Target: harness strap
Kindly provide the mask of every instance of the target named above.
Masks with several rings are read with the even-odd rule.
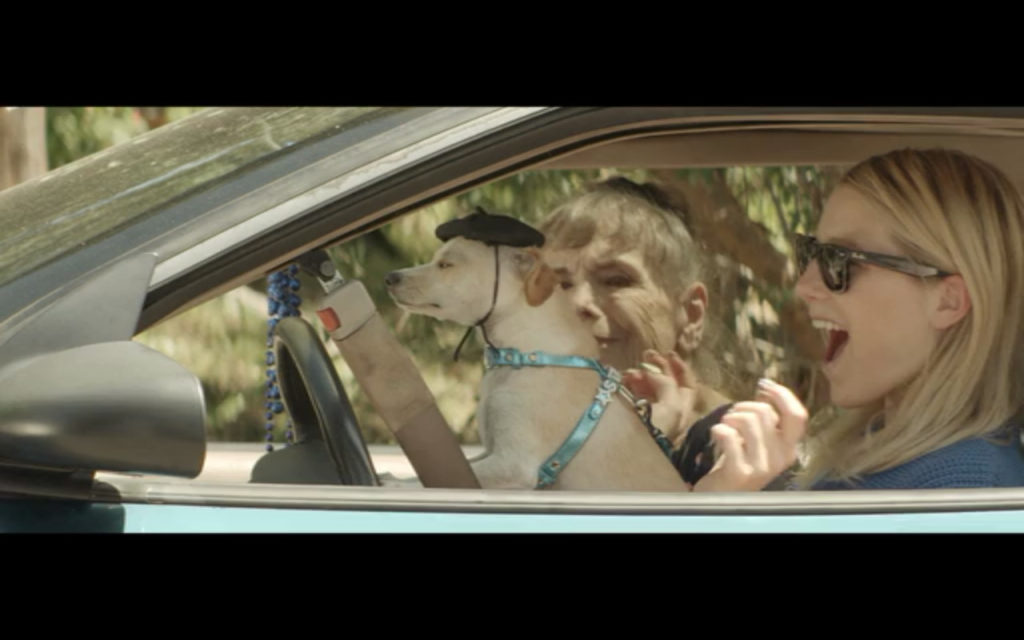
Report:
[[[524,366],[557,366],[573,368],[588,368],[596,371],[604,377],[609,369],[596,360],[580,356],[551,354],[543,351],[536,351],[525,353],[513,348],[498,348],[491,346],[485,350],[485,365],[488,369],[498,366],[508,366],[518,369]]]
[[[667,456],[672,456],[671,445],[660,430],[651,423],[649,405],[645,412],[621,383],[621,374],[612,367],[606,367],[596,360],[574,355],[561,355],[538,351],[524,353],[514,348],[497,348],[489,345],[485,352],[485,365],[487,369],[503,366],[519,369],[525,366],[554,366],[591,369],[599,373],[601,381],[592,403],[584,413],[563,443],[539,468],[536,489],[548,488],[556,481],[560,472],[575,456],[585,443],[602,417],[613,394],[620,393],[632,404],[637,407],[645,426]]]
[[[618,387],[618,381],[611,378],[603,378],[593,402],[587,411],[581,416],[573,430],[562,444],[538,469],[538,480],[536,488],[541,489],[549,487],[556,481],[560,472],[577,454],[591,434],[603,415],[608,403]]]
[[[644,425],[647,429],[649,433],[659,446],[667,457],[672,460],[674,454],[672,444],[660,429],[654,425],[651,418],[652,414],[652,407],[649,401],[645,399],[637,399],[633,395],[626,387],[620,386],[619,392],[634,406]]]

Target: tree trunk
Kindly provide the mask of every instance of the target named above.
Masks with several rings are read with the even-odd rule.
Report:
[[[710,254],[720,254],[751,269],[755,279],[768,286],[780,288],[793,286],[784,277],[787,260],[771,243],[768,232],[763,226],[751,220],[743,206],[726,184],[721,174],[716,174],[711,183],[688,183],[675,178],[670,171],[654,172],[663,186],[681,196],[680,203],[685,203],[688,211],[687,221],[694,236]],[[775,310],[784,340],[776,342],[787,351],[785,361],[792,363],[798,361],[809,363],[820,361],[824,348],[819,333],[812,325],[806,311],[795,301],[791,300]],[[719,273],[719,285],[713,290],[730,302],[735,298],[737,271]],[[753,358],[756,354],[739,354],[744,358]],[[815,384],[813,380],[808,382],[808,393]],[[719,302],[719,309],[729,309]]]
[[[41,175],[47,172],[47,157],[45,131],[45,107],[20,108],[16,107],[0,107],[0,190]]]

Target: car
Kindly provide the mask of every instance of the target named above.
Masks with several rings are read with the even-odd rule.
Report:
[[[351,381],[373,374],[353,361],[341,382],[322,341],[340,325],[364,323],[380,307],[327,265],[320,274],[325,299],[345,293],[328,314],[279,322],[272,353],[300,443],[266,453],[256,443],[236,449],[208,440],[204,387],[187,365],[145,345],[135,337],[190,309],[296,263],[314,274],[330,247],[343,246],[413,212],[474,189],[538,170],[704,170],[718,167],[841,166],[898,147],[953,146],[993,162],[1024,188],[1024,108],[543,107],[271,108],[210,108],[0,193],[0,531],[206,532],[1024,532],[1024,489],[673,494],[479,489],[463,464],[470,445],[436,429],[428,445],[398,433],[391,459],[409,463],[423,486],[378,481],[383,450],[370,443],[350,400]],[[375,343],[409,385],[420,385],[392,332],[382,328]],[[210,474],[241,451],[246,462],[237,476]],[[780,347],[761,338],[766,355]],[[744,232],[724,221],[724,234]]]

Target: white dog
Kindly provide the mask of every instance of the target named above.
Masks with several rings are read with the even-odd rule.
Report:
[[[495,347],[597,358],[599,350],[596,340],[576,315],[567,296],[556,285],[556,277],[536,249],[498,246],[498,294],[493,306],[495,279],[495,247],[457,236],[444,244],[429,264],[393,272],[387,276],[389,292],[397,304],[408,311],[471,326],[488,316],[483,326],[487,338]],[[478,423],[486,453],[470,462],[483,488],[534,488],[538,482],[538,468],[558,449],[594,401],[601,379],[595,370],[552,366],[515,368],[502,366],[489,369],[482,379]],[[632,408],[616,393],[587,441],[559,475],[552,488],[570,490],[686,491],[685,484]]]

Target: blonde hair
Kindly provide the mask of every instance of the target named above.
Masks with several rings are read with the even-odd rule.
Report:
[[[922,371],[899,391],[899,401],[886,412],[883,429],[867,428],[881,417],[881,406],[865,407],[846,413],[808,439],[808,464],[798,480],[806,487],[821,479],[850,479],[898,465],[961,440],[988,435],[1021,412],[1024,394],[1024,298],[1018,291],[1024,274],[1024,203],[1019,192],[1004,174],[987,162],[955,150],[906,150],[873,157],[852,168],[838,185],[852,188],[887,215],[889,229],[908,257],[963,277],[970,299],[970,311],[959,323],[944,331]]]

